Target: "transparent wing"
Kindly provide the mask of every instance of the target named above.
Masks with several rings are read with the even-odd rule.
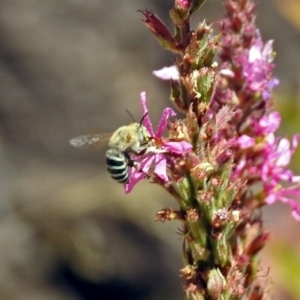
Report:
[[[113,133],[104,133],[100,134],[91,134],[78,136],[71,139],[70,142],[71,145],[77,148],[83,148],[100,147],[105,146],[107,141],[108,141],[112,134]]]

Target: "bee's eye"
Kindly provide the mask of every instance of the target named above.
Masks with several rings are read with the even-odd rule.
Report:
[[[138,132],[139,140],[142,141],[146,138],[145,132],[142,127],[139,127]]]
[[[138,132],[139,139],[140,141],[143,140],[144,136],[143,138],[143,132],[140,128]]]

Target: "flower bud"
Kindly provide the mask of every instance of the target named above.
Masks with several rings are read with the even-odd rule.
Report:
[[[171,81],[171,93],[170,98],[172,102],[173,102],[177,109],[184,113],[186,113],[188,109],[188,108],[187,104],[183,101],[182,94],[181,86],[180,86],[179,82],[172,80]]]
[[[186,9],[190,8],[191,4],[192,4],[192,0],[175,0],[175,7],[176,7],[180,9]]]
[[[157,221],[161,221],[163,224],[165,221],[178,220],[182,220],[183,218],[182,212],[180,211],[176,211],[171,208],[163,208],[163,209],[158,212],[157,211],[156,218],[153,220]]]
[[[223,227],[226,222],[228,217],[228,213],[227,209],[223,208],[221,209],[220,209],[214,214],[212,222],[212,228],[215,229],[219,229]]]
[[[191,169],[190,172],[193,179],[197,185],[202,184],[203,180],[205,180],[214,170],[213,166],[208,162],[203,161]]]
[[[210,67],[207,67],[203,68],[198,71],[194,71],[192,81],[193,79],[193,89],[198,92],[201,96],[200,98],[201,102],[208,103],[212,100],[211,99],[213,92],[215,84],[216,78],[216,73],[214,68]]]
[[[209,273],[207,287],[209,295],[213,298],[211,299],[221,299],[220,297],[222,293],[224,287],[226,283],[224,276],[222,274],[219,269],[212,269]]]
[[[175,39],[170,32],[164,23],[152,12],[148,10],[138,10],[144,15],[145,19],[146,20],[142,20],[147,26],[158,40],[162,46],[164,48],[168,50],[181,53],[181,50]]]
[[[191,193],[191,183],[188,179],[184,177],[185,178],[181,178],[181,179],[174,183],[174,187],[177,192],[182,200],[183,200],[186,204],[190,202],[191,198],[190,191]]]
[[[196,115],[193,111],[193,109],[192,105],[190,105],[186,118],[185,123],[187,127],[189,137],[192,142],[193,146],[196,146],[198,141],[199,129],[198,120]]]
[[[246,251],[249,256],[253,256],[257,254],[265,245],[268,240],[270,239],[270,235],[268,232],[264,231],[259,234],[258,234],[256,238],[253,239],[253,240],[247,248]]]
[[[224,267],[230,264],[231,257],[231,253],[230,246],[228,243],[228,240],[226,236],[224,235],[218,239],[213,242],[214,248],[214,256],[217,264],[218,264],[223,267]]]
[[[190,12],[191,0],[175,0],[175,4],[174,8],[170,11],[170,15],[174,23],[175,24],[180,27],[183,27],[185,22],[190,16]]]

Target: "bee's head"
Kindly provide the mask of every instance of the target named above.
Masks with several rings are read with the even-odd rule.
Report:
[[[136,131],[137,139],[138,137],[138,142],[140,145],[144,145],[148,142],[150,135],[148,131],[144,125],[143,126],[143,122],[145,118],[148,114],[149,113],[144,114],[142,118],[139,123],[136,122],[133,116],[130,112],[130,111],[126,109],[126,110],[133,120],[135,122],[131,125],[133,125]]]
[[[134,127],[134,132],[135,132],[132,136],[132,142],[129,146],[130,150],[136,153],[138,153],[147,146],[149,141],[150,135],[146,127],[140,124],[135,122],[130,125],[133,130]]]
[[[138,139],[142,145],[145,141],[146,143],[149,139],[150,135],[148,131],[144,126],[137,123],[138,125],[137,129]]]

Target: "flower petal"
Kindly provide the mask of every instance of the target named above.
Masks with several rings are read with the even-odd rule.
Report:
[[[278,159],[277,157],[276,165],[279,166],[283,167],[288,165],[291,159],[292,151],[291,153],[290,146],[290,142],[288,139],[282,138],[279,142],[277,150]]]
[[[275,189],[272,190],[274,191],[268,191],[268,195],[265,200],[266,203],[271,204],[272,204],[276,201],[280,201],[284,203],[288,203],[292,210],[292,214],[293,216],[296,220],[300,220],[300,214],[299,205],[297,201],[292,198],[299,198],[300,194],[300,189],[299,187],[295,185],[295,186],[287,188]]]
[[[143,115],[145,116],[143,122],[143,124],[148,131],[151,136],[154,136],[154,133],[152,124],[149,116],[147,107],[146,92],[141,92],[140,97],[141,102],[143,111]]]
[[[143,159],[142,163],[140,165],[140,169],[144,174],[148,174],[152,172],[155,174],[164,181],[168,181],[168,177],[166,172],[167,168],[167,164],[165,156],[163,154],[159,154],[155,153],[156,154],[147,154],[147,157]],[[151,169],[153,170],[155,171],[151,171]]]
[[[178,70],[176,66],[171,66],[169,67],[163,67],[162,69],[153,71],[152,73],[157,77],[163,80],[179,80],[179,74]]]
[[[155,165],[156,154],[146,154],[146,156],[145,156],[140,164],[140,169],[144,174],[148,174],[150,169],[151,169],[156,166]]]
[[[165,108],[162,114],[162,116],[157,128],[156,135],[154,135],[158,138],[161,138],[163,133],[163,132],[167,126],[167,122],[169,118],[169,117],[173,116],[177,115],[176,114],[174,110],[170,108]]]
[[[165,157],[163,156],[165,155],[157,154],[156,156],[155,169],[154,173],[165,182],[167,182],[169,179],[166,172],[167,168],[167,162]]]
[[[292,140],[292,152],[293,154],[298,145],[300,139],[300,135],[298,134],[294,135],[294,136]]]
[[[135,168],[131,168],[129,172],[129,182],[125,184],[124,185],[125,192],[126,194],[130,193],[136,184],[140,181],[145,178],[145,174],[142,172],[141,172]]]
[[[274,133],[278,128],[281,122],[281,118],[279,113],[275,111],[273,112],[272,112],[268,115],[261,118],[257,127],[257,133]]]
[[[184,154],[188,153],[192,150],[193,146],[189,143],[185,141],[180,141],[182,142],[167,142],[163,145],[165,149],[172,153],[181,154],[181,155]]]
[[[235,75],[233,71],[229,69],[222,69],[221,71],[220,69],[220,74],[226,77],[233,78],[234,78]]]
[[[300,219],[300,213],[298,209],[292,211],[292,215],[298,222]]]
[[[254,138],[250,137],[246,135],[243,135],[238,138],[237,142],[240,148],[243,149],[249,148],[255,145],[255,142]]]

